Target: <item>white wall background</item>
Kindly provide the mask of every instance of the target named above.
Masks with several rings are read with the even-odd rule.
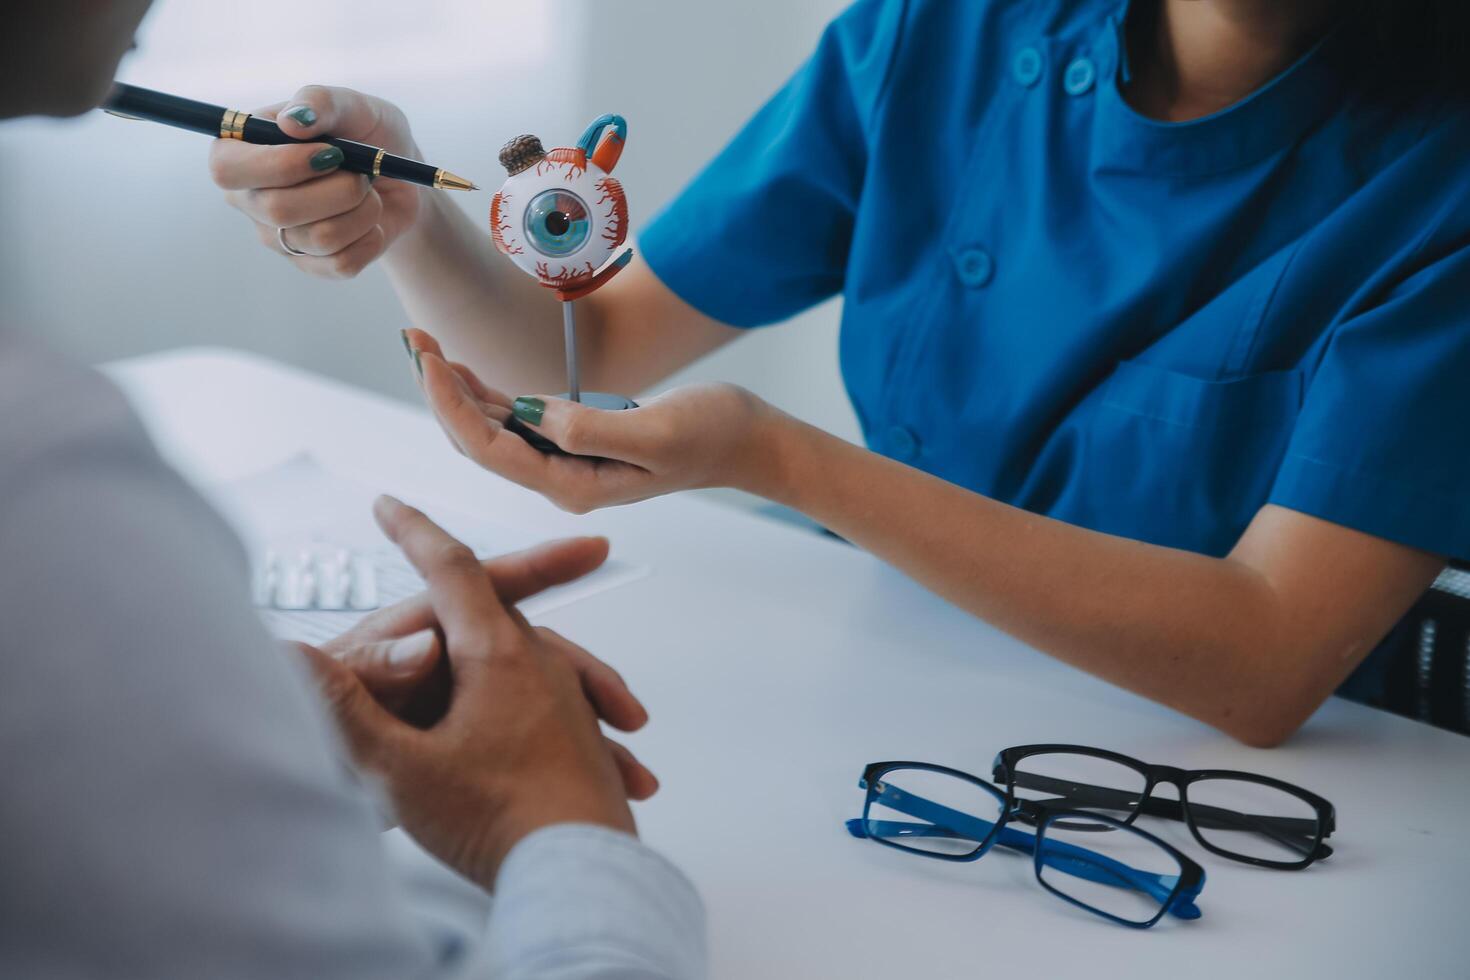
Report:
[[[123,64],[122,80],[247,109],[288,97],[300,84],[317,82],[357,87],[388,97],[403,106],[430,161],[496,187],[498,146],[521,131],[568,143],[598,113],[615,110],[629,118],[631,135],[618,172],[630,194],[635,229],[707,161],[742,121],[799,65],[843,0],[619,0],[550,0],[546,2],[419,0],[406,17],[400,0],[254,0],[248,5],[160,0],[139,35],[140,49]],[[205,173],[206,140],[196,135],[97,114],[66,122],[26,120],[0,125],[0,322],[37,331],[93,362],[180,345],[210,343],[249,349],[405,398],[417,398],[396,335],[404,320],[382,271],[373,268],[351,283],[316,281],[258,245],[247,221],[226,206]],[[685,371],[676,380],[717,377],[746,385],[791,412],[854,440],[858,430],[837,376],[835,301],[778,328],[759,331]],[[488,207],[490,190],[455,198],[480,221]]]

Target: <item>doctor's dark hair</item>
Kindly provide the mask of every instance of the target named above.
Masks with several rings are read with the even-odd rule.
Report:
[[[1356,61],[1367,70],[1374,85],[1437,91],[1458,96],[1470,96],[1470,0],[1345,0],[1348,30],[1352,31]]]

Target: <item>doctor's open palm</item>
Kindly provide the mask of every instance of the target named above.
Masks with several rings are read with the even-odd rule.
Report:
[[[745,389],[729,384],[694,384],[674,389],[627,411],[602,411],[548,395],[509,396],[483,384],[468,366],[447,360],[434,338],[420,329],[404,331],[429,405],[454,447],[479,465],[541,494],[566,511],[581,513],[607,506],[630,503],[681,490],[714,487],[733,487],[759,494],[781,466],[770,432],[791,419]],[[564,450],[566,454],[544,454],[507,426],[512,416]]]

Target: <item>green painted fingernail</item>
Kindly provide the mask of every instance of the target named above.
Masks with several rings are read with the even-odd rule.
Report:
[[[423,370],[420,351],[416,349],[412,349],[411,352],[416,369],[421,380],[423,377]]]
[[[317,120],[317,115],[311,107],[306,105],[299,105],[287,109],[284,114],[288,116],[300,125],[304,127],[308,127],[315,124]]]
[[[517,397],[513,403],[513,415],[518,419],[534,426],[540,426],[544,415],[545,405],[543,400],[532,397]]]
[[[413,353],[413,349],[407,334],[406,329],[401,329],[400,334],[401,340],[405,350],[411,357]]]
[[[313,155],[308,162],[313,170],[320,171],[329,170],[340,166],[344,159],[343,150],[335,146],[331,146]]]

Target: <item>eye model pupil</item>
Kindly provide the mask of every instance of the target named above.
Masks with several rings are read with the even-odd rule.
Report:
[[[527,241],[538,253],[554,258],[568,258],[579,253],[591,238],[594,228],[589,210],[582,199],[569,191],[558,188],[543,191],[532,198],[524,213],[523,226]]]

